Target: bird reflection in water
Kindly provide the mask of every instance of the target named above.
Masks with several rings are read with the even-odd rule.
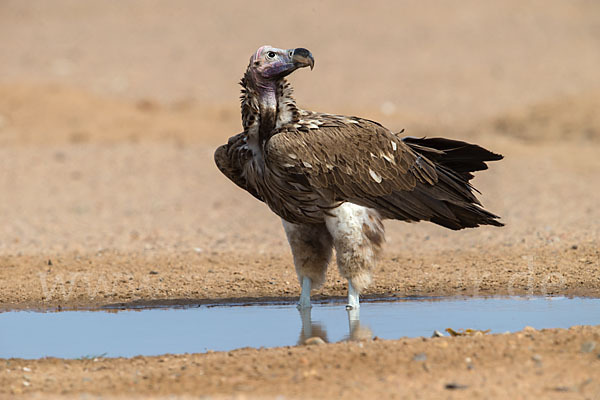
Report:
[[[321,323],[316,321],[313,323],[311,313],[312,308],[300,308],[299,310],[302,326],[297,344],[300,345],[304,345],[309,338],[319,338],[328,343],[327,331]],[[359,309],[347,309],[349,328],[349,334],[344,337],[343,341],[355,341],[372,339],[373,335],[372,331],[368,326],[361,324],[360,319]]]

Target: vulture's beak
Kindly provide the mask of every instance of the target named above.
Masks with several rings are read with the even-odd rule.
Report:
[[[292,60],[296,68],[300,68],[310,66],[311,71],[314,66],[314,59],[310,51],[304,48],[295,48],[292,53]]]

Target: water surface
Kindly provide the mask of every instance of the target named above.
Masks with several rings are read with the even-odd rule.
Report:
[[[600,299],[555,297],[551,298],[526,298],[397,299],[393,301],[369,301],[361,303],[360,322],[350,320],[342,302],[315,304],[310,313],[302,315],[293,304],[203,306],[115,311],[76,311],[46,312],[16,311],[0,313],[0,358],[38,358],[48,356],[71,358],[102,356],[110,357],[190,353],[228,350],[245,347],[270,347],[296,345],[311,336],[319,336],[329,342],[376,336],[385,339],[395,339],[405,337],[431,336],[434,330],[443,331],[447,328],[490,330],[494,333],[519,331],[526,326],[537,328],[566,328],[576,325],[600,325]]]

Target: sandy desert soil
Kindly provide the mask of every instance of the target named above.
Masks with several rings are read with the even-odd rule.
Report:
[[[316,59],[315,71],[300,71],[292,77],[299,105],[316,110],[365,116],[412,135],[444,136],[474,141],[506,156],[474,180],[486,207],[502,216],[505,227],[453,232],[428,224],[387,223],[387,248],[366,297],[542,294],[600,297],[600,88],[600,6],[594,1],[462,2],[460,8],[445,2],[375,2],[368,10],[343,4],[247,2],[116,2],[60,0],[52,2],[4,1],[0,7],[0,294],[0,310],[91,308],[114,304],[139,305],[294,299],[300,292],[280,222],[265,206],[227,181],[212,164],[213,148],[240,130],[236,85],[254,48],[266,43],[284,47],[301,46],[311,49]],[[325,398],[566,398],[600,398],[600,327],[592,326],[474,337],[382,340],[300,347],[123,359],[73,360],[0,360],[0,398],[96,397]],[[345,296],[346,286],[332,265],[325,285],[315,296],[325,298]]]

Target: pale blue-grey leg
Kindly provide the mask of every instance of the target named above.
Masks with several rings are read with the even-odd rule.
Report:
[[[299,308],[299,312],[301,317],[302,327],[302,333],[301,338],[307,339],[313,336],[312,328],[311,309],[310,307],[306,308]]]
[[[349,327],[349,340],[356,340],[356,334],[358,330],[360,330],[360,308],[347,308]]]
[[[360,309],[358,308],[348,308],[347,311],[348,315],[349,329],[350,338],[352,338],[353,334],[360,325]]]
[[[311,338],[313,339],[312,343],[317,343],[316,338],[320,338],[321,340],[327,343],[329,341],[327,337],[327,333],[323,326],[318,322],[313,322],[311,316],[312,308],[299,308],[299,313],[301,318],[302,326],[297,344],[300,345],[310,344],[306,341]]]
[[[359,299],[359,295],[358,291],[355,290],[350,281],[348,283],[348,304],[346,305],[346,309],[349,310],[353,310],[353,309],[357,310],[360,308]]]
[[[311,308],[310,296],[311,288],[311,281],[309,277],[304,276],[302,282],[302,286],[301,293],[298,304],[298,308],[300,309]]]
[[[367,340],[372,338],[373,334],[370,328],[360,323],[360,308],[354,308],[348,309],[349,335],[349,340]]]

